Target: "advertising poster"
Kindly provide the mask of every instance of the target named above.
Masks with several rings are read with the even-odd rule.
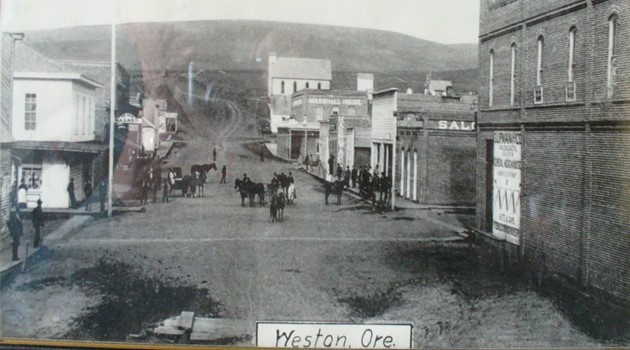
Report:
[[[493,195],[493,235],[498,238],[503,239],[515,244],[519,244],[520,214],[520,196],[521,174],[520,166],[521,162],[521,133],[509,131],[496,131],[494,138],[494,159],[493,176],[494,180]]]

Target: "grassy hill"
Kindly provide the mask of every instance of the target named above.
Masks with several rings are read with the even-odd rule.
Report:
[[[118,60],[130,69],[186,69],[190,61],[194,61],[196,69],[221,70],[257,70],[266,69],[269,52],[275,52],[280,56],[322,58],[331,59],[333,71],[370,72],[415,71],[439,71],[475,68],[477,64],[477,44],[446,45],[392,32],[378,30],[319,25],[256,21],[235,20],[231,21],[207,21],[127,24],[118,26],[117,54]],[[28,32],[24,42],[52,58],[65,59],[109,60],[111,30],[109,26],[88,26]]]

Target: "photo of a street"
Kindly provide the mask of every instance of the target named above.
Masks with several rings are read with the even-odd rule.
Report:
[[[192,0],[180,7],[199,11],[172,14],[168,21],[153,8],[142,17],[118,1],[107,22],[39,25],[27,15],[23,23],[11,16],[2,29],[0,102],[2,106],[0,200],[0,345],[79,346],[85,342],[139,346],[196,346],[366,348],[574,348],[623,347],[630,346],[628,188],[628,75],[628,22],[619,20],[630,8],[623,0],[581,1],[487,0],[418,3],[396,0],[400,8],[364,9],[350,19],[311,20],[319,10],[304,1],[273,0],[254,15],[234,14],[220,0],[203,3]],[[415,32],[403,26],[406,11],[424,16]],[[425,28],[426,23],[451,22],[448,32]],[[349,12],[357,2],[349,0],[334,5]],[[8,4],[3,13],[25,13],[18,5]],[[362,329],[359,343],[351,339],[350,329]],[[409,336],[387,335],[393,328]]]

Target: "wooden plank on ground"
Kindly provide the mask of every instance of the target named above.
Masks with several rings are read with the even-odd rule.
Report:
[[[193,330],[190,336],[190,341],[206,341],[232,337],[242,336],[247,333],[247,323],[242,320],[225,319],[215,318],[195,318]]]
[[[193,326],[194,316],[194,312],[191,312],[185,311],[181,313],[179,323],[177,328],[182,329],[188,331],[192,330]]]

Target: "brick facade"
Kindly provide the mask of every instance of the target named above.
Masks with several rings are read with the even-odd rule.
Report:
[[[587,1],[565,0],[481,0],[479,57],[480,73],[477,149],[477,229],[493,238],[492,212],[493,208],[492,180],[494,136],[496,131],[513,131],[521,134],[520,197],[520,222],[518,245],[501,244],[518,259],[530,262],[528,268],[559,276],[586,290],[598,290],[630,302],[630,260],[626,258],[630,247],[629,221],[630,179],[627,168],[630,158],[630,72],[630,2],[621,0],[597,0]],[[617,16],[614,95],[608,96],[609,66],[609,23],[611,16]],[[575,100],[568,100],[570,35],[572,28],[575,32],[573,79],[575,85]],[[543,40],[541,60],[542,103],[535,103],[534,95],[537,85],[539,37]],[[511,99],[512,61],[512,45],[516,46],[514,77],[514,104]]]
[[[11,149],[12,145],[11,126],[11,122],[13,79],[13,70],[14,52],[13,39],[9,33],[2,33],[0,36],[0,115],[1,119],[0,130],[0,221],[0,250],[9,246],[11,241],[10,234],[6,222],[8,221],[11,204],[10,198],[13,184],[11,178]]]

